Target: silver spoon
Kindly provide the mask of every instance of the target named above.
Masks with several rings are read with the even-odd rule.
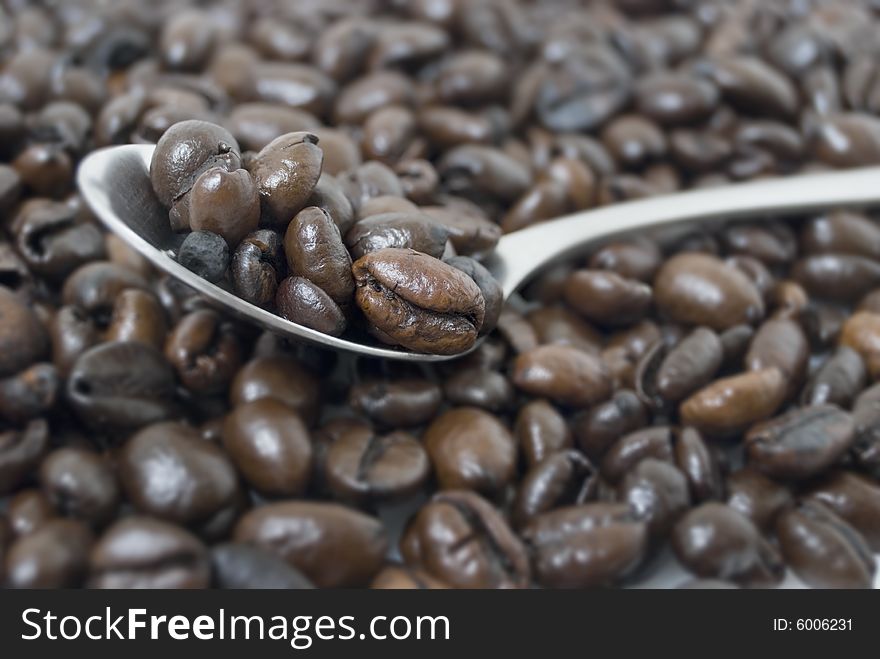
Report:
[[[835,172],[808,174],[659,196],[576,213],[550,222],[542,223],[503,237],[487,264],[503,288],[507,300],[531,275],[582,250],[588,244],[596,244],[627,233],[640,231],[655,234],[659,230],[687,228],[688,223],[796,213],[824,208],[880,203],[880,166]],[[83,159],[76,178],[83,196],[99,219],[113,232],[157,267],[183,282],[219,307],[281,335],[363,355],[412,362],[440,362],[456,356],[414,353],[336,338],[296,324],[249,303],[198,276],[176,262],[173,257],[183,238],[171,231],[167,212],[153,195],[148,173],[154,145],[128,145],[97,150]]]

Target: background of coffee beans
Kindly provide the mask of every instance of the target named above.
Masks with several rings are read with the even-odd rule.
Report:
[[[821,587],[871,587],[880,540],[880,265],[880,229],[873,214],[835,211],[788,221],[764,220],[697,230],[669,245],[635,235],[555,266],[526,286],[521,303],[496,310],[498,325],[472,355],[437,367],[410,367],[291,345],[219,314],[101,230],[72,185],[77,161],[97,146],[155,141],[180,121],[201,120],[221,126],[238,141],[243,169],[270,142],[291,132],[315,135],[323,162],[310,197],[268,209],[285,228],[306,203],[362,247],[399,233],[433,246],[437,232],[401,229],[400,213],[427,216],[446,232],[440,255],[480,287],[479,259],[506,233],[572,211],[680,189],[814,170],[880,163],[880,7],[872,0],[699,1],[328,0],[179,3],[2,0],[0,14],[0,580],[9,587],[589,587],[653,582],[665,557],[674,554],[698,587],[774,586],[789,567],[804,584]],[[279,252],[286,235],[245,215],[241,255],[229,257],[255,295],[275,296],[281,283],[292,299],[334,299],[306,273],[289,278]],[[195,233],[188,255],[211,275],[208,244]],[[229,187],[246,199],[248,182],[230,179]],[[191,194],[210,196],[208,179]],[[168,188],[168,206],[182,190]]]

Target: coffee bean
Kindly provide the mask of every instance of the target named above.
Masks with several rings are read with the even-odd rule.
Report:
[[[786,486],[771,480],[753,467],[745,467],[729,474],[726,479],[726,504],[750,519],[758,528],[764,531],[772,529],[780,512],[790,507],[793,501],[793,496],[791,492]]]
[[[35,489],[23,489],[9,499],[6,514],[9,531],[16,536],[21,537],[32,533],[49,521],[58,516],[52,504],[42,491]]]
[[[353,587],[365,585],[380,571],[387,545],[384,528],[375,518],[334,503],[299,501],[287,501],[262,506],[241,516],[234,532],[234,541],[253,545],[270,551],[301,572],[318,587]]]
[[[164,589],[193,589],[206,588],[210,582],[210,566],[208,552],[200,540],[179,526],[148,517],[130,516],[120,520],[104,532],[95,544],[89,560],[89,587],[103,589],[138,588]]]
[[[279,281],[283,275],[285,265],[282,253],[281,238],[276,232],[268,229],[260,229],[248,235],[238,246],[233,254],[229,268],[233,287],[237,295],[247,301],[258,306],[264,306],[274,300]]]
[[[840,340],[841,345],[852,349],[857,352],[864,362],[872,379],[876,379],[880,374],[880,353],[878,353],[878,340],[880,328],[880,314],[863,311],[856,313],[846,320],[841,331]]]
[[[48,413],[54,408],[60,397],[61,377],[54,365],[39,362],[12,377],[0,380],[0,416],[13,423],[21,424]]]
[[[711,499],[720,499],[723,493],[724,485],[718,461],[706,444],[699,432],[693,428],[685,427],[674,432],[673,437],[674,460],[677,467],[684,475],[687,480],[692,500],[699,502]]]
[[[194,231],[188,234],[181,245],[177,255],[178,262],[183,266],[197,275],[214,283],[219,282],[225,275],[229,262],[229,253],[227,244],[223,237],[209,231]]]
[[[93,536],[87,526],[78,521],[57,519],[48,521],[32,533],[20,538],[10,545],[6,558],[6,580],[11,587],[32,589],[43,588],[72,588],[80,585],[87,572],[89,551],[93,541]]]
[[[605,325],[628,325],[642,318],[649,310],[652,300],[651,287],[636,281],[626,279],[614,273],[597,270],[579,270],[569,275],[565,285],[565,299],[571,307],[591,321]]]
[[[238,543],[226,543],[213,546],[210,551],[214,585],[220,588],[229,589],[310,589],[314,587],[304,575],[269,551],[260,548]]]
[[[220,166],[206,171],[195,180],[190,195],[188,216],[189,220],[189,228],[196,232],[209,232],[220,236],[226,241],[229,248],[234,248],[244,237],[257,229],[260,217],[260,205],[257,187],[248,172],[242,169],[230,172]]]
[[[48,351],[48,337],[45,328],[33,311],[25,305],[6,287],[0,286],[0,377],[12,375],[40,359]]]
[[[607,399],[611,393],[611,384],[608,371],[599,359],[574,348],[558,345],[549,345],[536,348],[517,357],[514,366],[512,380],[515,386],[532,395],[549,398],[557,402],[574,407],[587,407]]]
[[[326,211],[315,207],[308,207],[295,215],[288,225],[284,238],[284,250],[290,274],[307,279],[320,288],[338,305],[345,307],[350,304],[355,286],[351,271],[351,258],[345,248],[337,226]]]
[[[864,362],[858,353],[846,346],[840,346],[834,352],[813,375],[803,391],[801,397],[802,404],[811,405],[833,404],[843,407],[849,407],[857,395],[863,389],[866,382],[866,368]]]
[[[822,588],[871,588],[876,569],[875,560],[865,539],[849,524],[822,504],[814,501],[804,501],[780,515],[776,525],[777,536],[785,559],[797,576],[811,586]]]
[[[530,581],[529,560],[525,548],[495,507],[475,493],[457,490],[436,493],[430,501],[421,508],[409,525],[401,542],[401,552],[408,564],[420,566],[433,577],[458,588],[527,588]]]
[[[86,522],[94,526],[103,526],[113,518],[120,500],[119,486],[116,474],[111,463],[99,454],[82,449],[64,447],[55,450],[44,459],[40,467],[39,475],[41,486],[47,497],[59,514]]]
[[[353,258],[358,259],[366,254],[385,248],[409,248],[440,259],[443,255],[448,235],[444,227],[434,222],[426,215],[416,212],[389,212],[370,216],[357,222],[347,234],[345,240]]]
[[[690,497],[687,481],[681,471],[671,464],[651,458],[647,458],[639,462],[625,477],[619,487],[619,498],[628,504],[636,517],[646,522],[652,534],[662,536],[668,532],[677,520],[690,506]]]
[[[666,72],[658,72],[640,78],[635,87],[635,99],[639,111],[655,121],[668,125],[692,123],[704,118],[712,112],[719,102],[718,88],[709,81],[682,74]]]
[[[578,415],[573,420],[573,431],[579,446],[590,459],[597,460],[621,437],[645,425],[648,420],[647,412],[643,403],[635,393],[624,389],[616,392],[607,402],[601,403]]]
[[[311,133],[303,132],[293,132],[276,138],[268,144],[256,155],[249,170],[258,187],[263,213],[264,222],[270,222],[283,227],[297,213],[305,206],[319,179],[323,157],[321,150],[317,145],[318,138]]]
[[[192,391],[206,393],[222,391],[227,387],[241,364],[241,348],[239,339],[230,325],[222,322],[221,318],[213,311],[202,309],[190,313],[183,317],[170,333],[164,347],[165,357],[174,368],[181,382]]]
[[[652,458],[669,463],[673,463],[672,430],[667,426],[656,426],[635,431],[625,435],[612,444],[602,457],[600,464],[602,474],[605,479],[612,483],[616,483],[628,473],[643,459]]]
[[[564,450],[572,446],[572,436],[565,419],[548,401],[540,399],[531,402],[521,407],[517,415],[514,427],[514,434],[520,449],[524,456],[529,466],[535,466],[551,455]]]
[[[165,313],[158,299],[153,293],[137,289],[126,289],[120,293],[115,302],[109,326],[104,337],[109,341],[129,341],[140,342],[160,350],[164,346],[167,330],[167,323]]]
[[[230,401],[233,406],[265,398],[275,399],[297,412],[308,425],[312,425],[316,419],[319,406],[320,391],[318,381],[294,358],[285,355],[272,357],[257,357],[246,363],[237,373],[230,387]]]

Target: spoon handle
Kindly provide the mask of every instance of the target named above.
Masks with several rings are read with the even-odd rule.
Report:
[[[496,249],[490,268],[501,283],[506,297],[510,296],[529,276],[544,266],[574,253],[591,241],[641,229],[649,229],[696,220],[727,219],[769,215],[784,215],[837,206],[868,205],[880,203],[880,167],[867,167],[858,169],[802,175],[709,188],[648,198],[580,212],[551,221],[542,223],[503,237]]]

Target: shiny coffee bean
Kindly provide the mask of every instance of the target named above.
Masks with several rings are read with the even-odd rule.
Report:
[[[801,395],[802,404],[811,405],[834,404],[845,408],[850,406],[858,394],[865,386],[867,374],[865,364],[860,355],[847,346],[840,346],[834,352],[814,373],[805,387]]]
[[[0,377],[12,375],[33,363],[45,355],[48,350],[49,342],[46,330],[32,309],[24,304],[6,287],[0,285]]]
[[[48,450],[49,444],[49,428],[47,422],[43,419],[36,419],[29,422],[21,429],[12,428],[0,429],[0,493],[6,494],[11,492],[30,476]]]
[[[623,389],[614,393],[611,399],[575,416],[572,421],[573,432],[580,448],[591,459],[596,461],[620,438],[647,424],[648,416],[646,408],[635,392]]]
[[[485,303],[479,288],[472,279],[460,271],[426,255],[412,250],[388,248],[369,253],[356,261],[353,266],[356,288],[356,301],[369,322],[391,340],[411,350],[440,354],[454,354],[466,350],[472,346],[483,323],[485,311]]]
[[[799,323],[787,318],[773,318],[764,322],[755,334],[745,357],[746,369],[753,371],[776,368],[781,372],[788,383],[789,393],[799,390],[806,373],[810,351],[807,338]]]
[[[248,235],[238,246],[233,253],[229,268],[229,272],[236,295],[258,306],[265,306],[274,300],[279,281],[283,275],[285,266],[281,238],[277,232],[267,229],[260,229]]]
[[[16,375],[0,381],[0,416],[10,422],[20,424],[50,412],[59,400],[62,383],[62,377],[53,364],[39,363],[20,372]]]
[[[682,74],[667,72],[659,72],[642,77],[636,84],[635,93],[636,103],[639,111],[657,122],[667,125],[692,123],[704,118],[712,112],[719,102],[719,91],[710,81]]]
[[[672,429],[667,426],[656,426],[641,429],[625,435],[611,445],[604,454],[600,462],[601,473],[606,480],[612,483],[617,483],[641,461],[647,458],[652,458],[669,463],[673,463]]]
[[[791,276],[802,285],[810,294],[822,299],[837,301],[855,301],[880,285],[880,263],[864,256],[834,253],[806,256],[795,263]]]
[[[587,407],[607,399],[611,393],[611,381],[607,369],[599,359],[574,348],[560,345],[549,345],[536,348],[517,357],[513,368],[512,381],[516,387],[534,396],[545,397],[562,404],[574,407]]]
[[[880,545],[880,509],[878,505],[880,494],[880,486],[864,477],[844,471],[836,471],[824,478],[810,490],[809,499],[819,501],[850,524],[861,533],[875,552]]]
[[[130,516],[121,519],[105,531],[95,544],[89,560],[89,587],[103,589],[141,588],[160,589],[197,589],[209,587],[211,575],[211,568],[207,549],[198,538],[179,526],[145,516]]]
[[[664,351],[660,343],[642,359],[636,378],[640,392],[646,400],[652,400],[656,397],[667,403],[676,403],[711,382],[721,365],[723,358],[723,347],[717,334],[708,328],[699,327],[686,336],[671,350]],[[656,358],[652,353],[657,350]]]
[[[699,432],[693,428],[685,427],[675,431],[673,435],[673,447],[675,464],[684,475],[687,481],[692,500],[699,502],[711,499],[720,499],[723,493],[724,485],[718,461],[705,442]]]
[[[460,369],[448,377],[444,383],[444,392],[446,399],[453,405],[479,407],[491,412],[502,412],[510,408],[514,402],[515,394],[513,387],[507,377],[502,374],[481,368]]]
[[[315,187],[320,176],[323,157],[321,149],[317,146],[318,138],[309,132],[293,132],[276,138],[262,149],[254,158],[249,170],[258,188],[262,209],[263,221],[282,227],[305,206]]]
[[[825,588],[871,588],[876,570],[875,560],[870,548],[863,536],[842,518],[821,503],[814,501],[803,501],[781,514],[776,524],[776,530],[782,552],[787,562],[798,577],[812,587]]]
[[[876,479],[880,472],[880,386],[875,385],[867,389],[859,395],[853,406],[852,413],[856,428],[856,435],[853,446],[852,454],[858,466],[865,470]]]
[[[182,384],[191,391],[205,393],[219,392],[225,390],[242,362],[240,342],[232,327],[226,323],[213,311],[204,309],[191,312],[182,318],[169,334],[164,347],[165,357],[174,368]]]
[[[287,260],[289,272],[295,276],[307,279],[320,288],[338,305],[342,307],[349,305],[355,288],[351,270],[351,258],[347,252],[338,228],[327,211],[316,207],[308,207],[295,215],[288,225],[284,238],[284,252]]]
[[[565,300],[573,309],[589,320],[602,325],[629,325],[642,318],[650,308],[652,301],[651,287],[636,281],[626,279],[614,273],[597,270],[578,270],[569,275],[565,285]]]
[[[213,586],[225,589],[310,589],[314,586],[301,572],[285,562],[269,551],[244,544],[230,542],[213,546],[210,552]]]
[[[260,218],[260,202],[257,187],[248,172],[242,169],[230,172],[220,166],[206,171],[195,180],[190,195],[188,215],[190,230],[211,232],[222,237],[231,249],[238,245],[244,237],[257,229]]]
[[[593,355],[597,355],[601,352],[602,337],[598,331],[590,324],[585,321],[577,314],[562,306],[549,306],[536,309],[527,314],[527,319],[534,331],[538,344],[555,344],[572,347]]]
[[[656,536],[663,536],[668,532],[677,520],[690,507],[690,497],[687,480],[682,472],[671,464],[651,458],[647,458],[639,462],[625,477],[619,487],[619,499],[627,503],[637,518],[646,522],[651,533]]]
[[[583,455],[575,450],[566,450],[553,453],[527,471],[518,489],[513,508],[513,521],[519,528],[536,516],[556,508],[584,503],[595,498],[598,488],[598,472]]]
[[[401,541],[401,553],[408,564],[420,567],[433,577],[457,588],[527,588],[530,582],[529,560],[524,546],[495,507],[473,492],[451,490],[437,493],[418,512],[409,525]]]
[[[325,458],[325,478],[330,490],[339,499],[362,503],[405,498],[423,486],[432,470],[426,449],[411,435],[400,430],[386,435],[367,434],[358,432],[344,433],[329,446]]]
[[[114,263],[103,261],[96,261],[81,266],[67,278],[62,289],[62,300],[65,305],[73,305],[88,313],[101,325],[109,322],[116,300],[125,289],[150,290],[150,285],[146,278],[132,270]]]
[[[42,488],[49,500],[60,515],[84,521],[94,526],[103,526],[113,518],[120,500],[120,489],[116,474],[111,463],[99,454],[82,449],[65,447],[55,450],[44,459],[39,469],[39,478]]]
[[[58,517],[52,503],[43,492],[37,489],[23,489],[9,499],[6,511],[6,516],[9,530],[14,535],[19,537],[30,534],[51,520]]]
[[[783,578],[785,566],[778,552],[760,533],[757,527],[746,517],[731,507],[720,503],[709,502],[692,509],[681,518],[672,531],[671,540],[676,556],[685,568],[701,578],[719,578],[747,585],[774,584]]]
[[[563,416],[547,400],[539,399],[526,404],[518,412],[514,426],[514,434],[520,449],[530,467],[542,462],[546,457],[572,447],[572,435]]]
[[[332,336],[340,336],[345,330],[348,323],[346,316],[338,304],[321,288],[308,279],[292,276],[286,278],[280,283],[276,292],[275,303],[279,315],[287,320]]]
[[[880,315],[864,311],[856,313],[848,318],[842,327],[839,341],[841,345],[851,348],[857,352],[866,365],[872,380],[876,380],[880,375]]]
[[[874,259],[880,259],[880,229],[876,224],[860,214],[843,211],[838,211],[810,219],[800,231],[800,241],[803,251],[807,254],[837,253],[859,255]]]
[[[335,503],[290,500],[261,506],[243,515],[235,526],[234,541],[251,544],[269,551],[300,571],[318,587],[356,587],[368,584],[381,568],[387,546],[385,530],[377,519]]]
[[[409,427],[421,425],[435,416],[441,404],[443,396],[441,388],[436,384],[428,380],[415,378],[400,378],[390,380],[370,379],[359,382],[353,385],[349,393],[348,403],[356,410],[366,415],[380,426],[395,427]]]
[[[515,474],[517,457],[517,445],[511,433],[499,419],[477,408],[463,407],[450,410],[437,417],[426,430],[422,440],[430,457],[438,483],[442,489],[471,489],[489,496],[501,493],[506,485],[512,481]]]
[[[298,413],[309,427],[315,422],[319,408],[320,390],[318,381],[298,360],[286,355],[269,357],[256,357],[245,364],[236,374],[230,387],[230,401],[233,406],[265,398],[275,399]]]
[[[484,335],[489,334],[496,326],[504,305],[504,293],[501,286],[485,266],[475,259],[468,256],[455,256],[444,259],[445,264],[452,266],[468,275],[477,285],[483,297],[485,306],[484,319],[479,334]]]
[[[312,469],[313,450],[309,432],[297,413],[279,402],[270,398],[264,398],[237,406],[225,419],[222,430],[223,445],[232,461],[250,485],[266,497],[300,496],[308,485]]]
[[[138,289],[126,289],[120,293],[115,302],[109,326],[105,334],[105,340],[110,341],[130,341],[143,343],[157,349],[163,349],[167,332],[166,316],[158,299],[153,293]]]
[[[725,480],[726,494],[726,504],[750,519],[762,532],[772,529],[778,515],[792,504],[793,496],[788,487],[770,479],[753,467],[744,467],[729,474]]]
[[[536,581],[545,588],[585,588],[609,585],[625,577],[638,567],[647,553],[648,543],[647,525],[638,519],[625,503],[592,503],[563,508],[545,513],[531,520],[522,531],[522,537],[530,551]]]
[[[94,540],[91,532],[85,524],[72,520],[57,519],[48,521],[32,533],[22,537],[10,545],[6,558],[6,580],[10,587],[34,589],[43,588],[71,588],[80,586],[88,571],[89,551]]]

